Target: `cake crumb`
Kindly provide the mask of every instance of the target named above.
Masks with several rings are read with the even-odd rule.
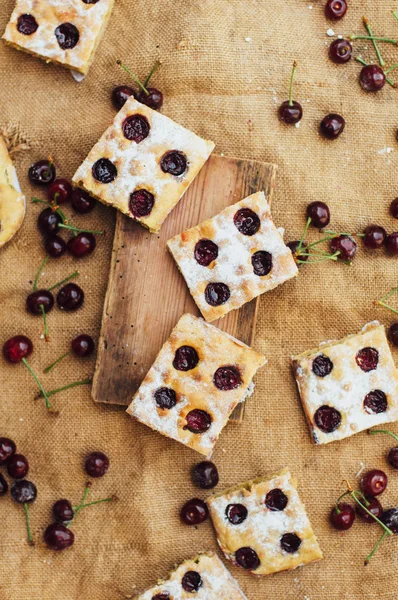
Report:
[[[247,42],[251,42],[251,37],[246,37],[245,40]]]
[[[334,30],[330,28],[326,31],[326,33],[329,37],[333,37],[335,34]]]

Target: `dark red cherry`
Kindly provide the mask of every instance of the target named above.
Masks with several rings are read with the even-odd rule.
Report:
[[[155,201],[154,195],[145,189],[140,189],[133,192],[130,196],[129,207],[132,214],[134,218],[140,218],[148,216],[151,212],[153,208]]]
[[[357,251],[357,245],[354,239],[350,236],[345,235],[341,235],[334,238],[330,241],[330,249],[333,254],[339,251],[338,259],[350,262],[354,259]]]
[[[301,545],[302,541],[298,535],[294,533],[285,533],[281,538],[280,542],[282,550],[288,553],[294,553],[298,551]]]
[[[363,403],[365,411],[370,414],[379,414],[387,411],[388,403],[386,395],[383,391],[379,390],[373,390],[366,395]]]
[[[170,596],[169,592],[166,591],[152,596],[151,600],[170,600]]]
[[[322,354],[315,357],[312,364],[312,370],[315,375],[322,378],[328,376],[332,372],[333,368],[333,363],[330,358],[323,354]]]
[[[77,28],[74,24],[66,22],[59,25],[54,31],[55,36],[59,45],[61,49],[66,50],[72,49],[78,44],[80,36],[79,32]]]
[[[307,261],[309,257],[308,254],[308,246],[304,242],[300,242],[300,240],[295,240],[286,244],[291,251],[296,264],[301,267],[299,261]]]
[[[377,496],[385,491],[388,481],[387,475],[383,471],[376,469],[368,471],[361,477],[360,484],[362,490],[365,496]]]
[[[29,178],[32,183],[38,185],[47,185],[51,183],[55,180],[56,174],[56,170],[54,164],[48,160],[40,160],[35,163],[29,168],[28,175]]]
[[[116,87],[112,90],[112,94],[111,96],[114,107],[119,111],[124,105],[130,96],[136,97],[135,91],[132,87],[128,86],[121,85]]]
[[[239,232],[243,234],[243,235],[252,236],[259,230],[261,225],[260,220],[258,216],[255,212],[248,208],[242,208],[237,211],[234,216],[234,223]]]
[[[325,433],[331,433],[338,429],[341,423],[341,413],[336,409],[330,406],[324,405],[315,411],[314,419],[315,423],[319,429]]]
[[[81,334],[72,339],[71,346],[72,352],[77,356],[81,358],[89,356],[94,352],[95,344],[93,338],[87,334]]]
[[[73,545],[74,541],[74,536],[73,532],[69,529],[62,523],[53,523],[48,526],[44,532],[43,537],[45,543],[47,547],[53,550],[58,551],[62,551],[69,547]]]
[[[361,86],[364,91],[371,92],[376,92],[380,90],[384,87],[386,79],[384,72],[381,67],[375,64],[371,64],[363,67],[360,73],[359,80]]]
[[[320,124],[320,132],[325,139],[333,140],[340,136],[343,133],[345,125],[345,119],[340,115],[334,113],[330,113],[323,118]]]
[[[393,345],[398,347],[398,323],[394,323],[390,326],[389,330],[388,335],[390,341]]]
[[[242,380],[240,372],[238,368],[232,365],[229,365],[218,368],[214,374],[213,379],[214,384],[219,390],[226,391],[232,390],[237,388],[242,384]]]
[[[19,363],[24,358],[28,357],[32,353],[33,349],[33,345],[30,339],[25,336],[21,335],[17,335],[7,340],[3,346],[3,354],[7,361],[11,363]]]
[[[398,232],[393,232],[387,236],[385,243],[386,248],[388,253],[395,256],[398,255]]]
[[[93,164],[92,168],[92,172],[93,178],[100,182],[104,184],[108,184],[112,182],[116,179],[118,172],[116,167],[109,159],[105,158],[100,158]]]
[[[390,466],[396,470],[398,470],[398,447],[393,447],[388,453],[387,457],[388,463],[389,461]]]
[[[15,454],[9,458],[7,462],[7,471],[10,477],[14,479],[21,479],[25,478],[29,471],[29,464],[27,459],[24,455],[20,454]]]
[[[229,522],[234,525],[238,525],[245,521],[248,515],[248,511],[246,507],[242,504],[236,503],[238,504],[230,504],[226,506],[225,514]]]
[[[58,258],[63,255],[66,251],[67,247],[66,243],[60,236],[56,235],[52,235],[45,239],[44,246],[47,254],[54,258]]]
[[[197,365],[199,361],[199,357],[197,351],[193,347],[189,346],[181,346],[176,350],[175,355],[173,362],[173,367],[178,370],[183,371],[188,371],[194,369]]]
[[[40,231],[43,235],[52,235],[58,233],[59,229],[59,224],[62,220],[59,214],[52,209],[53,208],[48,207],[41,212],[38,218],[38,227]]]
[[[398,508],[392,508],[385,511],[384,512],[380,520],[395,534],[398,534]]]
[[[2,465],[11,457],[15,454],[16,450],[16,445],[11,439],[3,437],[1,437],[0,440],[0,465]]]
[[[23,14],[19,16],[17,23],[17,29],[20,33],[24,35],[29,36],[36,32],[39,26],[34,16],[30,14]]]
[[[350,41],[345,39],[335,39],[329,47],[329,56],[332,61],[337,64],[344,64],[348,62],[352,57],[352,53],[353,49],[352,45]]]
[[[347,11],[347,4],[346,0],[327,0],[325,7],[325,13],[326,17],[332,20],[338,20],[344,17]]]
[[[241,567],[247,570],[251,570],[252,571],[256,569],[260,566],[260,560],[256,552],[252,548],[248,547],[242,547],[237,550],[235,554],[235,562]]]
[[[170,174],[177,177],[183,175],[187,169],[187,159],[186,155],[182,152],[177,150],[172,150],[164,154],[161,160],[160,165],[163,172]]]
[[[330,518],[331,523],[334,528],[340,531],[344,531],[350,529],[354,523],[355,519],[355,511],[353,507],[349,504],[345,503],[338,503],[338,510],[335,506],[331,511]]]
[[[54,305],[54,298],[51,292],[47,290],[38,290],[32,293],[27,297],[26,304],[26,308],[29,313],[37,315],[42,315],[42,306],[45,313],[50,312]]]
[[[181,584],[183,588],[186,592],[192,593],[198,591],[203,584],[202,578],[198,572],[194,571],[187,571],[184,575],[182,579]]]
[[[37,489],[35,485],[31,482],[27,480],[19,480],[14,482],[11,488],[11,496],[14,501],[20,504],[31,503],[36,499],[37,495]]]
[[[70,501],[66,499],[61,499],[54,503],[52,510],[55,521],[59,523],[67,523],[71,521],[74,517],[74,513],[72,505]]]
[[[168,410],[172,408],[176,405],[177,401],[176,393],[173,389],[166,387],[161,387],[156,390],[154,394],[154,398],[157,406],[162,409]]]
[[[205,432],[211,427],[212,420],[209,414],[203,410],[199,409],[194,409],[187,414],[186,419],[186,424],[184,428],[196,434],[200,434]]]
[[[225,284],[221,282],[217,282],[213,283],[209,283],[206,287],[205,292],[205,299],[208,304],[214,307],[224,304],[229,300],[230,296],[230,292],[229,287]]]
[[[209,513],[208,508],[206,504],[203,500],[197,498],[193,498],[184,504],[180,512],[180,517],[183,522],[188,525],[197,525],[203,522],[207,519]]]
[[[366,347],[360,350],[359,350],[356,356],[356,361],[357,365],[361,368],[361,370],[365,372],[369,372],[376,369],[378,365],[379,359],[379,355],[378,351],[374,348]]]
[[[96,238],[92,233],[80,232],[75,236],[71,237],[68,241],[67,246],[69,253],[77,258],[81,258],[89,255],[93,253],[95,249],[96,245]]]
[[[194,256],[196,261],[202,266],[209,266],[218,256],[218,245],[212,241],[208,239],[201,239],[196,243],[194,251]]]
[[[369,512],[371,512],[375,517],[380,518],[383,513],[383,509],[381,504],[377,498],[371,497],[367,497],[366,500],[367,503],[364,502],[362,497],[359,499],[362,504],[364,504]],[[370,524],[377,522],[372,518],[362,507],[357,504],[356,509],[357,514],[366,522]]]
[[[72,187],[68,180],[64,179],[57,179],[52,182],[48,188],[47,193],[48,198],[49,202],[53,202],[58,205],[66,202],[70,200],[72,195]]]
[[[72,196],[71,203],[73,209],[80,214],[86,214],[91,211],[96,205],[96,200],[92,197],[85,191],[79,188],[73,190]]]
[[[219,482],[219,478],[218,471],[216,466],[213,462],[209,461],[202,461],[202,462],[194,466],[192,470],[192,479],[194,484],[198,487],[202,489],[211,489],[215,487]]]
[[[142,103],[154,110],[159,110],[163,103],[163,96],[162,92],[155,88],[146,88],[148,93],[147,95],[143,90],[138,93],[137,100]]]
[[[386,236],[386,232],[384,228],[376,225],[370,225],[364,229],[364,236],[363,240],[366,247],[370,249],[378,249],[384,246]]]
[[[82,289],[77,285],[73,283],[69,283],[62,287],[59,291],[56,298],[57,303],[59,307],[63,310],[68,311],[72,311],[76,310],[81,307],[84,301],[84,293]]]
[[[303,114],[303,110],[301,104],[293,100],[291,104],[288,100],[283,102],[280,106],[278,110],[279,119],[286,124],[295,124],[299,122],[302,118]]]
[[[269,491],[266,496],[265,500],[265,504],[267,508],[273,511],[283,511],[286,507],[288,503],[288,498],[286,494],[279,488],[274,489]]]
[[[266,251],[257,251],[252,255],[251,260],[252,265],[254,274],[258,276],[265,276],[269,274],[272,269],[273,264],[272,259],[272,254]]]
[[[396,198],[391,202],[390,209],[390,214],[396,219],[398,219],[398,198]]]
[[[318,201],[314,201],[307,206],[306,214],[307,218],[311,218],[311,224],[320,229],[325,227],[329,224],[330,220],[330,211],[328,207],[324,202]]]
[[[0,472],[0,496],[5,496],[8,490],[8,484],[6,480],[2,474]]]
[[[110,464],[109,459],[106,454],[100,451],[96,451],[91,453],[86,457],[85,464],[85,469],[87,473],[90,477],[97,478],[103,477],[107,472]]]
[[[148,119],[144,116],[140,114],[135,114],[126,117],[122,125],[122,129],[124,137],[130,141],[133,141],[138,144],[148,137],[150,130],[150,125]]]

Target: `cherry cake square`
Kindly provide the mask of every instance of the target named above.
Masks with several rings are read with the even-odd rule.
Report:
[[[295,482],[287,468],[275,474],[253,480],[209,498],[207,502],[219,544],[227,559],[256,575],[265,575],[295,568],[322,559],[322,553],[312,529],[303,504],[298,495]]]
[[[176,262],[203,317],[208,321],[212,321],[241,306],[261,294],[298,275],[298,270],[290,250],[285,244],[281,234],[272,221],[270,208],[263,192],[258,192],[228,207],[216,216],[168,240],[168,247]]]
[[[152,232],[158,232],[163,222],[203,166],[214,148],[214,143],[203,139],[165,116],[136,101],[132,96],[127,101],[114,120],[74,175],[73,182],[87,191],[101,202],[115,207],[128,216],[138,221]]]
[[[252,393],[254,387],[252,380],[257,370],[266,362],[266,358],[238,340],[207,323],[202,319],[186,313],[181,317],[169,338],[163,346],[127,410],[129,414],[151,428],[168,437],[172,438],[209,457],[220,433],[226,424],[233,409],[248,396]]]
[[[239,585],[216,555],[211,552],[200,554],[194,558],[186,561],[180,565],[172,572],[167,580],[161,580],[153,587],[142,594],[134,598],[134,600],[181,600],[192,597],[202,600],[247,600]]]
[[[49,62],[55,62],[83,75],[87,74],[88,70],[112,12],[114,0],[18,0],[8,23],[3,38],[7,44]]]
[[[384,328],[376,322],[366,325],[358,335],[350,335],[343,340],[323,343],[316,349],[298,355],[292,358],[294,372],[302,403],[313,440],[317,444],[323,444],[342,439],[374,426],[398,420],[398,372],[394,364]]]

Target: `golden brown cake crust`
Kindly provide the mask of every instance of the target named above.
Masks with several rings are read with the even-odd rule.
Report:
[[[25,198],[21,191],[18,180],[15,168],[8,153],[6,145],[0,134],[0,247],[6,244],[21,227],[25,214]]]

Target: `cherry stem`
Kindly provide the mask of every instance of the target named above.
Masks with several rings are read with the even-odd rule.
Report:
[[[49,410],[53,410],[51,404],[49,400],[49,394],[46,393],[35,373],[31,367],[26,359],[27,358],[22,358],[22,361],[25,365],[29,371],[36,382],[38,386],[41,393],[40,395],[45,399],[46,408]]]
[[[391,43],[397,46],[398,42],[397,41],[389,38],[383,37],[368,36],[352,34],[350,37],[350,40],[373,40],[387,43]]]
[[[312,248],[326,241],[331,241],[329,240],[334,239],[339,236],[337,235],[330,235],[332,236],[328,236],[309,245],[308,248]]]
[[[56,288],[79,275],[79,271],[76,271],[70,275],[56,284],[47,289],[49,290],[47,291],[51,291]]]
[[[324,261],[329,260],[337,261],[340,254],[340,250],[335,253],[330,255],[323,256],[322,258],[311,260],[313,261],[302,261],[298,260],[299,265],[300,264],[312,264],[324,262]]]
[[[86,500],[91,488],[91,482],[88,482],[84,491],[82,499],[79,505],[74,510],[74,514],[72,519],[67,523],[66,527],[69,527],[80,511]]]
[[[312,220],[311,217],[308,217],[304,230],[302,235],[297,249],[297,253],[300,253],[300,251],[304,242],[307,232]]]
[[[293,82],[297,65],[298,64],[297,61],[294,61],[290,80],[289,97],[289,106],[293,106]]]
[[[54,163],[53,164],[53,159],[50,155],[48,158],[48,160],[49,164],[47,169],[45,173],[46,173],[46,176],[50,176],[51,174],[51,167],[52,167]]]
[[[116,60],[117,64],[128,73],[139,86],[148,97],[149,93],[145,86],[144,86],[135,74],[131,72],[132,71],[119,60]]]
[[[31,530],[29,514],[29,508],[27,502],[23,504],[25,514],[26,524],[27,530],[28,544],[32,546],[34,543],[32,534]]]
[[[371,552],[366,558],[364,563],[366,567],[367,566],[374,555],[380,547],[382,543],[388,534],[386,531],[384,531],[381,537],[378,541],[375,546]]]
[[[372,513],[368,510],[366,506],[356,497],[357,492],[353,490],[350,493],[351,496],[359,506],[361,506],[365,512],[375,520],[384,530],[388,535],[393,535],[393,532],[381,521]]]
[[[37,291],[38,283],[40,276],[43,270],[49,259],[49,255],[47,255],[44,259],[40,266],[35,278],[33,285],[33,291]]]
[[[375,39],[372,39],[372,41],[374,48],[376,52],[379,63],[382,68],[385,64],[385,62],[381,55],[379,48]],[[373,35],[371,27],[367,18],[363,16],[363,22],[367,31],[369,35],[369,36],[373,38]]]
[[[396,63],[394,64],[383,72],[386,74],[390,73],[390,72],[398,67],[398,63]]]
[[[154,65],[152,69],[149,74],[144,83],[144,88],[147,88],[148,85],[150,80],[153,75],[158,69],[161,65],[162,64],[161,61],[157,60]]]
[[[49,340],[49,333],[46,315],[45,311],[44,306],[43,304],[40,304],[40,307],[44,323],[44,336],[46,341],[48,342]]]
[[[93,230],[83,229],[77,228],[73,226],[64,224],[65,223],[60,223],[59,226],[60,227],[64,229],[67,229],[76,232],[91,233],[93,234],[104,235],[104,232],[102,231]]]
[[[73,507],[73,510],[75,510],[79,509],[79,511],[84,508],[92,506],[98,504],[107,502],[111,502],[116,500],[116,498],[117,497],[114,496],[103,499],[102,499],[88,503],[84,504],[85,503],[82,503],[76,507]]]
[[[369,66],[369,63],[367,63],[360,57],[355,57],[355,60],[361,64],[365,66]],[[395,89],[396,85],[392,80],[387,77],[386,76],[386,81],[393,87],[394,87]]]
[[[381,433],[389,435],[395,439],[397,442],[398,440],[398,435],[397,435],[392,432],[388,430],[368,430],[368,434],[372,435],[376,434]]]
[[[379,305],[390,310],[395,313],[398,314],[398,310],[394,308],[385,302],[385,300],[386,300],[398,291],[398,287],[395,287],[386,294],[379,300],[374,302],[377,305]]]
[[[398,11],[394,10],[393,9],[392,13],[394,17],[398,20]]]
[[[70,355],[70,351],[67,352],[61,356],[51,364],[44,369],[43,372],[46,373],[50,372],[52,369],[54,367],[62,360],[66,357]]]
[[[53,396],[54,395],[62,391],[78,386],[87,385],[92,383],[91,379],[87,378],[87,379],[75,382],[73,382],[62,387],[49,391],[46,393],[47,397]],[[42,390],[41,393],[38,397],[41,397],[43,394]]]

